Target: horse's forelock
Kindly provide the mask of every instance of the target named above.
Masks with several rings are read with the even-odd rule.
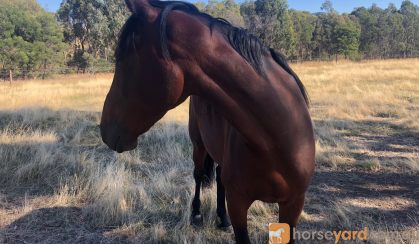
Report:
[[[138,17],[134,14],[128,18],[128,19],[124,25],[121,29],[116,47],[115,54],[115,58],[116,60],[120,60],[130,51],[135,48],[135,36],[137,27],[137,23]]]

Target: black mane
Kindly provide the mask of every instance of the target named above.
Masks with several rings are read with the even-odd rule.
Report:
[[[120,60],[129,53],[136,49],[135,44],[135,38],[136,34],[139,34],[137,23],[138,17],[137,19],[136,15],[131,15],[121,29],[116,47],[114,57],[115,55],[116,62]]]
[[[156,1],[154,0],[149,3],[155,7],[163,9],[160,15],[160,38],[163,55],[166,59],[170,59],[170,52],[168,48],[167,37],[167,18],[172,10],[180,10],[190,14],[198,15],[206,17],[210,23],[211,31],[213,26],[218,26],[227,38],[234,49],[261,74],[263,74],[261,69],[262,65],[262,52],[266,51],[266,47],[262,44],[258,38],[244,30],[245,29],[235,27],[225,19],[212,17],[212,16],[202,12],[193,4],[180,1]]]
[[[187,13],[206,17],[209,20],[211,31],[213,26],[217,26],[228,40],[230,44],[260,75],[264,76],[263,65],[262,60],[263,54],[270,54],[275,61],[287,72],[294,77],[308,106],[309,100],[305,87],[295,72],[291,69],[283,55],[275,50],[267,47],[255,36],[248,33],[245,29],[236,27],[234,26],[226,20],[221,18],[215,18],[205,13],[199,11],[199,9],[193,4],[180,1],[167,1],[151,0],[150,4],[155,7],[162,9],[159,19],[160,25],[160,44],[164,58],[170,60],[171,58],[170,52],[168,47],[167,30],[167,20],[168,16],[172,10],[179,10]],[[124,26],[121,33],[118,44],[116,54],[116,58],[118,59],[125,53],[135,48],[135,40],[134,40],[137,29],[135,25],[136,19],[135,15],[132,15]]]

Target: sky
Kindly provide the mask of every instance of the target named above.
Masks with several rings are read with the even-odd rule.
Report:
[[[335,9],[339,12],[350,12],[356,7],[364,6],[369,7],[374,3],[383,8],[385,8],[390,4],[388,3],[393,3],[399,8],[403,0],[332,0]],[[320,12],[320,7],[324,0],[288,0],[289,7],[294,9],[301,10],[305,10],[311,12]],[[62,0],[37,0],[43,7],[49,11],[54,12],[58,9]],[[419,5],[419,0],[410,0],[417,5]],[[188,1],[194,2],[194,0],[190,0]],[[240,3],[243,0],[239,0]]]

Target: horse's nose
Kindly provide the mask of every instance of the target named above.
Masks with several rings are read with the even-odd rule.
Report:
[[[121,150],[118,150],[118,144],[120,140],[120,136],[116,133],[115,134],[115,130],[105,124],[101,124],[100,127],[101,134],[102,140],[108,147],[109,148],[114,151],[118,151],[119,152]]]

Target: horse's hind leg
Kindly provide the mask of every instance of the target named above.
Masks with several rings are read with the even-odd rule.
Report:
[[[219,164],[216,169],[216,173],[217,193],[217,214],[221,223],[218,226],[220,229],[227,230],[231,225],[228,215],[227,216],[225,197],[225,191],[221,178],[221,167]]]
[[[195,194],[194,198],[192,202],[192,225],[199,226],[203,226],[203,219],[200,211],[201,205],[200,197],[201,187],[204,180],[205,174],[205,161],[212,160],[207,153],[206,150],[200,147],[194,146],[193,156],[193,160],[195,165],[194,174],[195,184]]]

